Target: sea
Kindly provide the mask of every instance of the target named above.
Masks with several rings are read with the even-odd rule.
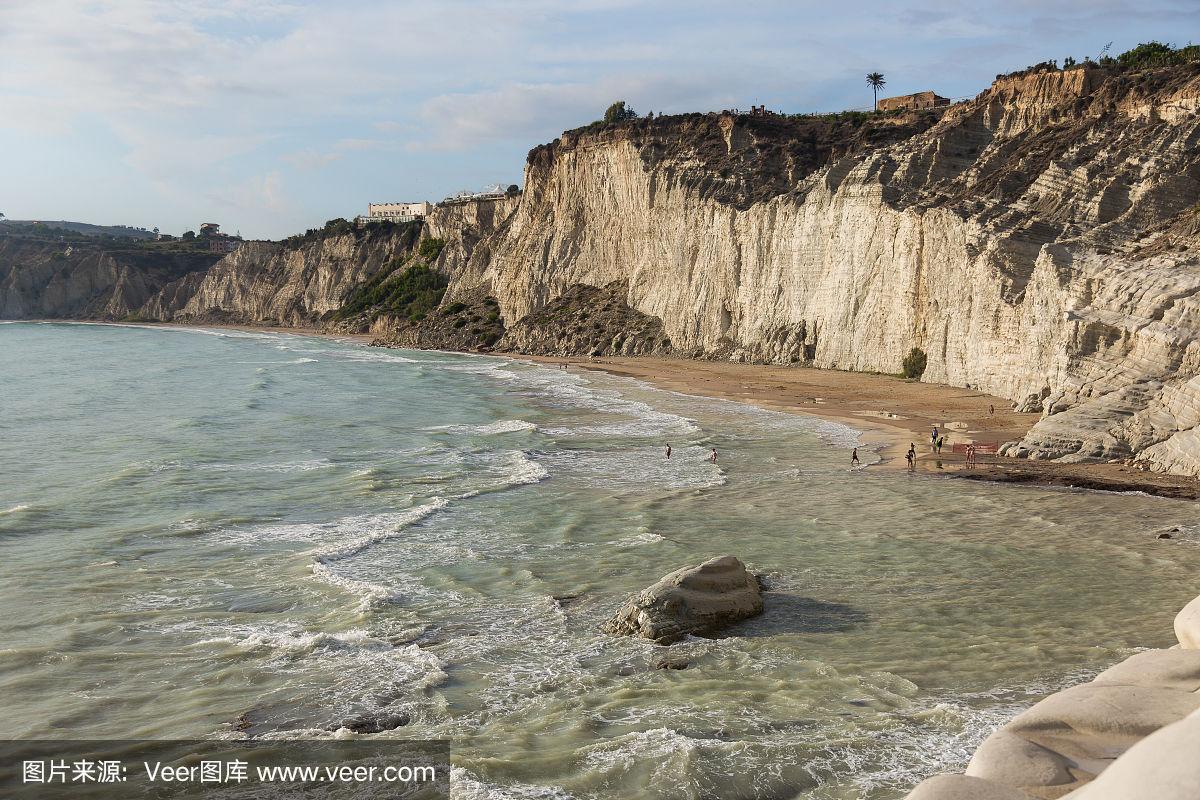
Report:
[[[1052,691],[1083,680],[1142,648],[1170,646],[1172,616],[1200,590],[1200,523],[1193,503],[1137,495],[992,485],[849,464],[855,445],[873,462],[873,441],[831,422],[660,390],[634,380],[495,357],[371,348],[360,343],[284,333],[92,324],[0,323],[0,738],[296,738],[449,739],[456,798],[794,798],[892,800],[932,773],[962,769],[975,746],[996,726]],[[738,555],[766,584],[765,613],[712,639],[690,638],[670,648],[604,634],[599,626],[631,595],[672,570],[724,554]],[[352,733],[357,720],[402,723],[381,733]]]

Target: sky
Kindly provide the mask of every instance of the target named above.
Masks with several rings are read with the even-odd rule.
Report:
[[[612,100],[625,99],[638,113],[704,111],[760,104],[790,113],[871,107],[865,73],[884,72],[887,95],[931,89],[956,99],[984,91],[996,75],[1052,58],[1097,56],[1109,41],[1115,54],[1152,38],[1181,45],[1200,37],[1200,1],[1041,0],[888,2],[549,0],[352,0],[0,0],[0,210],[10,219],[63,219],[154,228],[177,234],[209,221],[250,238],[278,238],[366,211],[367,202],[431,200],[489,184],[521,184],[527,150],[600,117]]]

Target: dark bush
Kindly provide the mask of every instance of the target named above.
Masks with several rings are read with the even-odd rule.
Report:
[[[904,359],[902,363],[902,373],[903,377],[911,379],[919,379],[923,374],[927,365],[927,356],[925,352],[919,348],[914,347]]]
[[[445,240],[437,238],[429,238],[421,241],[418,250],[419,255],[428,263],[430,263],[437,259],[445,245]]]
[[[332,235],[336,236],[353,234],[355,230],[354,224],[343,218],[337,218],[326,222],[322,230],[327,235]]]
[[[1155,41],[1138,44],[1139,45],[1117,56],[1117,62],[1124,69],[1139,69],[1158,66],[1163,66],[1176,63],[1176,51],[1169,45]]]
[[[615,123],[637,118],[637,113],[631,108],[627,107],[626,103],[623,99],[612,104],[606,111],[604,115],[603,121],[608,124]]]

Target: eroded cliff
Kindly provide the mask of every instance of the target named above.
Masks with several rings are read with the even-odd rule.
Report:
[[[414,249],[420,229],[420,224],[393,225],[385,224],[355,230],[345,223],[280,242],[248,242],[200,275],[190,275],[165,287],[141,308],[138,315],[148,319],[179,322],[260,324],[299,327],[321,327],[332,313],[337,311],[356,288],[396,258],[405,258]]]
[[[1034,458],[1133,459],[1151,469],[1200,474],[1200,69],[1195,63],[1154,70],[1041,69],[1001,78],[978,97],[938,113],[804,117],[693,114],[587,127],[530,151],[523,195],[436,207],[421,235],[438,249],[417,266],[442,278],[412,273],[417,228],[328,231],[279,243],[250,243],[204,272],[176,269],[167,281],[95,267],[102,291],[76,278],[69,293],[50,267],[0,275],[5,315],[141,317],[165,320],[238,322],[369,330],[397,345],[471,349],[496,345],[540,353],[646,352],[894,373],[914,346],[928,355],[924,380],[978,388],[1045,416],[1008,454]],[[425,308],[435,287],[441,304]]]
[[[896,117],[831,131],[780,120],[771,128],[755,117],[693,114],[574,132],[530,153],[522,202],[505,224],[456,264],[449,295],[487,287],[509,328],[578,286],[627,285],[625,301],[635,312],[659,319],[673,349],[713,357],[893,372],[913,346],[929,354],[924,380],[980,388],[1047,415],[1012,453],[1038,458],[1135,458],[1151,468],[1200,474],[1200,299],[1196,206],[1200,196],[1200,74],[1194,65],[1157,71],[1109,73],[1093,67],[1003,77],[979,97],[948,109],[939,121]]]
[[[64,318],[118,320],[135,317],[139,309],[165,286],[193,275],[201,275],[220,257],[206,252],[149,248],[130,242],[79,241],[75,240],[60,241],[58,237],[0,234],[0,319]]]

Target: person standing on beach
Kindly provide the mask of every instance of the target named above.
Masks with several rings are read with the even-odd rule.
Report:
[[[669,443],[666,447],[666,459],[670,459],[672,452],[672,448],[670,444]]]
[[[713,447],[709,460],[711,463],[716,464],[718,459],[718,455],[717,450]]]
[[[915,464],[916,452],[915,443],[910,443],[910,447],[906,455],[906,459],[910,470],[915,469]]]
[[[936,443],[939,433],[937,425],[933,425],[931,435],[931,443]]]
[[[860,460],[857,452],[857,448],[854,448],[852,454],[851,465],[853,467],[860,464]]]
[[[994,415],[995,411],[994,406],[995,405],[991,404],[989,406],[989,415]]]

